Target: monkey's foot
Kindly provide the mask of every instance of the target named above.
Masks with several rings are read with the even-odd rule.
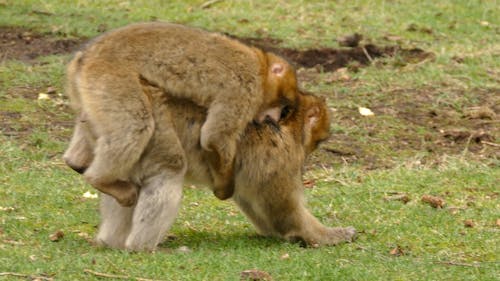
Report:
[[[334,245],[344,242],[349,242],[347,243],[353,242],[356,238],[357,233],[354,227],[350,226],[348,227],[341,227],[329,228],[328,231],[328,235],[327,244]]]

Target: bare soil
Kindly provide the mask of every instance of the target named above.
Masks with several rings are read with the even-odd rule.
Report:
[[[27,62],[31,62],[41,56],[64,54],[72,51],[80,44],[82,40],[68,39],[55,39],[18,27],[0,27],[0,62],[13,59]]]
[[[334,130],[332,138],[313,155],[310,165],[331,166],[345,163],[358,164],[368,169],[393,167],[398,159],[415,159],[419,164],[438,163],[446,155],[462,155],[480,160],[500,157],[499,137],[500,89],[469,89],[466,94],[463,90],[454,90],[445,84],[445,90],[439,86],[416,89],[388,89],[376,95],[360,97],[351,93],[341,97],[343,99],[362,100],[368,103],[375,116],[367,117],[360,115],[357,108],[338,106],[334,108],[332,124],[344,130]],[[271,38],[239,38],[239,40],[285,56],[299,69],[298,73],[300,81],[313,83],[320,78],[320,73],[337,71],[346,67],[352,71],[378,61],[377,59],[397,56],[401,65],[412,64],[434,58],[434,54],[418,49],[405,49],[398,45],[384,46],[356,44],[352,47],[299,50],[279,47],[281,42]],[[6,60],[17,60],[34,64],[39,56],[67,54],[77,49],[87,39],[57,39],[20,28],[0,27],[0,63]],[[3,134],[12,136],[23,135],[32,131],[33,123],[26,122],[22,112],[9,111],[0,109],[0,128]],[[67,113],[48,112],[47,108],[40,108],[39,116],[46,116],[46,127],[52,128],[51,133],[57,134],[57,128],[70,128],[72,121],[67,117],[68,107],[64,106],[57,109]],[[33,89],[28,86],[20,88],[7,89],[7,97],[36,98],[38,93],[47,89]],[[347,79],[340,79],[331,82],[342,86],[356,88],[360,82]],[[448,101],[455,99],[462,101],[459,107]],[[330,101],[336,102],[331,93],[320,93],[329,97]],[[443,103],[443,91],[449,95]]]

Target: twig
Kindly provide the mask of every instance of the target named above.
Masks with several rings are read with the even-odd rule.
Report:
[[[435,263],[441,264],[455,266],[474,267],[479,267],[479,264],[470,264],[457,262],[449,261],[445,261],[443,262],[437,262]]]
[[[161,281],[163,280],[151,279],[137,277],[133,277],[125,275],[117,275],[104,273],[93,271],[89,269],[84,269],[84,272],[90,274],[100,277],[108,278],[123,279],[130,279],[140,281]]]
[[[346,182],[339,179],[335,179],[337,178],[331,180],[335,182],[336,182],[343,186],[348,186],[350,185],[346,183]]]
[[[484,144],[496,147],[500,147],[500,144],[495,143],[481,140],[481,143]]]
[[[461,159],[465,159],[466,156],[469,149],[470,144],[472,139],[474,136],[474,135],[475,134],[471,133],[467,140],[464,150],[462,152]]]
[[[211,7],[213,5],[219,2],[221,2],[224,0],[211,0],[209,1],[208,1],[204,3],[200,6],[202,9],[206,9]]]
[[[38,10],[32,10],[31,12],[34,14],[42,15],[47,16],[51,16],[55,14],[53,13],[48,11]]]
[[[126,273],[125,270],[124,270],[120,268],[116,265],[107,257],[105,257],[106,260],[114,269],[123,273]]]
[[[23,278],[29,278],[33,280],[47,280],[52,281],[53,279],[54,278],[39,276],[37,276],[26,274],[11,272],[0,272],[0,276],[13,276]]]
[[[362,46],[362,48],[363,52],[370,62],[371,63],[373,63],[373,59],[368,52],[364,46]]]

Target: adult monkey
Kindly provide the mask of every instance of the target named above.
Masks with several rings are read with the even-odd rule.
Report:
[[[329,117],[327,108],[324,100],[313,95],[301,94],[299,98],[298,109],[289,113],[285,110],[281,119],[277,125],[272,119],[260,124],[254,123],[247,126],[243,137],[239,143],[234,166],[234,177],[235,189],[233,199],[256,227],[260,235],[281,237],[291,241],[301,241],[308,245],[332,245],[353,240],[356,232],[353,227],[340,227],[332,228],[324,226],[306,209],[303,195],[302,168],[305,157],[317,147],[318,143],[329,137]],[[154,116],[156,128],[152,138],[138,164],[134,167],[131,181],[141,187],[137,204],[132,207],[123,207],[111,196],[102,193],[101,204],[101,213],[102,219],[96,239],[98,243],[110,247],[131,250],[154,250],[175,219],[180,203],[184,176],[192,181],[204,183],[211,186],[212,182],[207,160],[210,155],[199,146],[200,129],[206,117],[206,110],[184,99],[179,99],[169,96],[143,80],[144,91],[155,101]],[[76,128],[81,132],[81,144],[87,143],[92,148],[92,128],[81,122]],[[74,157],[79,157],[85,153],[77,153]]]

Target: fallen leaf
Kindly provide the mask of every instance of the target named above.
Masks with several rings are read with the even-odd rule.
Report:
[[[51,86],[47,88],[46,93],[49,94],[55,94],[57,91],[58,90],[54,87]]]
[[[46,100],[50,99],[49,95],[45,93],[39,93],[38,96],[38,98],[36,99],[41,100]]]
[[[92,239],[88,233],[86,232],[78,232],[77,236],[78,234],[78,236],[83,238],[84,239],[88,241],[88,240]]]
[[[291,258],[289,257],[291,256],[287,253],[284,254],[279,258],[283,260]]]
[[[303,183],[304,187],[307,188],[314,188],[315,186],[315,181],[314,179],[310,179],[308,180],[304,180]]]
[[[495,111],[490,108],[486,106],[482,106],[480,107],[471,107],[466,109],[464,114],[466,118],[473,119],[487,119],[492,120],[496,119],[496,115]]]
[[[423,27],[419,26],[416,24],[412,23],[407,27],[407,31],[414,32],[419,32],[423,33],[432,34],[433,32],[433,30],[431,28],[427,27]]]
[[[325,82],[328,83],[332,83],[340,81],[345,81],[343,82],[349,81],[351,80],[351,76],[349,74],[349,69],[346,67],[341,67],[343,68],[339,68],[328,77],[326,78]]]
[[[402,37],[395,35],[387,35],[383,37],[385,40],[390,41],[401,41],[402,39]]]
[[[189,247],[185,246],[180,246],[177,250],[177,252],[181,253],[185,253],[186,254],[191,252],[191,249]]]
[[[480,21],[480,25],[483,26],[488,26],[491,24],[487,21]]]
[[[4,207],[0,206],[0,211],[11,212],[15,210],[15,208],[13,207]]]
[[[3,243],[13,245],[24,245],[24,243],[23,242],[9,239],[5,239],[4,241],[3,239]]]
[[[386,196],[385,195],[384,200],[389,201],[401,201],[405,204],[409,202],[411,200],[409,196],[406,194],[395,194],[397,195]]]
[[[84,193],[83,196],[85,198],[94,199],[98,198],[98,194],[96,193],[92,193],[89,191],[88,191]]]
[[[470,219],[468,219],[464,221],[464,226],[468,228],[473,228],[475,225],[474,221]]]
[[[359,107],[358,109],[359,113],[363,116],[374,116],[374,114],[372,110],[368,108],[364,107]]]
[[[422,202],[430,204],[433,208],[443,208],[444,204],[445,206],[445,202],[442,198],[429,195],[423,195],[421,199],[422,201]]]
[[[57,231],[50,235],[49,237],[50,241],[54,242],[58,242],[59,241],[64,237],[64,233],[60,230],[57,230]]]
[[[500,219],[496,219],[496,226],[500,227]]]
[[[239,280],[250,280],[254,281],[267,280],[265,281],[273,280],[270,274],[266,272],[255,269],[250,269],[252,270],[245,270],[241,272],[241,279]]]
[[[401,256],[405,254],[405,253],[401,246],[398,245],[390,251],[390,254],[394,256]]]

